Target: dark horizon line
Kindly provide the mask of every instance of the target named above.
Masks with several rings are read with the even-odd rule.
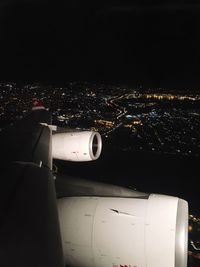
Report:
[[[19,78],[4,78],[0,79],[1,84],[2,83],[13,83],[25,85],[28,84],[37,84],[35,83],[49,85],[63,85],[70,82],[85,83],[83,82],[90,83],[105,84],[115,86],[120,86],[133,87],[139,89],[148,89],[153,90],[158,89],[170,90],[191,91],[200,91],[200,84],[198,85],[192,85],[188,86],[184,84],[168,84],[163,82],[163,85],[161,82],[159,83],[144,81],[145,82],[128,79],[104,79],[96,78],[98,79],[77,78],[79,79],[71,78],[65,78],[67,79],[61,78],[28,78],[28,77],[23,79]]]

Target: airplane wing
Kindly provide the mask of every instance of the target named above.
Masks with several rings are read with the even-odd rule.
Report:
[[[0,141],[1,149],[1,161],[7,162],[18,161],[33,162],[37,164],[41,164],[47,167],[51,167],[51,155],[50,150],[51,148],[50,143],[51,136],[50,129],[40,124],[41,123],[47,123],[51,122],[51,118],[50,113],[46,110],[36,110],[31,113],[25,118],[14,125],[7,128],[1,132],[1,137]]]
[[[1,159],[1,166],[0,207],[0,266],[41,267],[47,266],[58,267],[64,266],[58,215],[54,182],[51,170],[51,129],[39,123],[51,124],[51,116],[49,112],[42,108],[35,108],[32,113],[22,120],[2,131],[0,135]]]
[[[52,173],[52,158],[63,160],[80,161],[88,161],[97,159],[101,152],[102,144],[100,134],[92,131],[72,132],[57,132],[52,135],[51,114],[35,99],[32,113],[24,119],[5,129],[0,133],[1,161],[0,212],[0,266],[41,267],[62,267],[66,264],[75,267],[132,267],[136,266],[161,267],[187,267],[188,203],[177,197],[142,193],[116,186],[99,183],[92,181],[85,181],[68,177],[58,178],[55,185]]]

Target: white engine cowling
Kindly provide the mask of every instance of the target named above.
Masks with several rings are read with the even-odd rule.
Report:
[[[89,161],[98,159],[101,153],[102,147],[102,142],[100,134],[98,132],[86,131],[82,131],[80,132],[71,132],[59,133],[53,134],[52,139],[52,157],[55,159],[59,159],[69,161]]]
[[[161,195],[151,194],[148,199],[132,198],[80,197],[75,197],[63,198],[58,200],[59,215],[63,245],[65,263],[70,266],[83,267],[183,267],[187,267],[188,210],[188,203],[180,198]]]

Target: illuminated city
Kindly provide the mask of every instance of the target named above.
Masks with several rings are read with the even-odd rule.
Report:
[[[188,244],[189,258],[189,262],[191,266],[195,265],[195,266],[199,264],[200,256],[200,218],[191,214],[190,213],[189,220],[189,240]]]
[[[198,157],[200,153],[200,95],[186,91],[171,91],[159,88],[157,89],[134,88],[123,86],[119,86],[81,82],[69,82],[62,86],[35,84],[18,85],[14,83],[0,83],[1,94],[0,121],[1,128],[25,116],[29,111],[31,99],[34,97],[41,99],[48,108],[52,111],[54,124],[71,128],[87,129],[99,131],[103,136],[109,142],[123,150],[171,154]],[[119,142],[114,142],[116,138]],[[119,138],[125,136],[127,138]]]

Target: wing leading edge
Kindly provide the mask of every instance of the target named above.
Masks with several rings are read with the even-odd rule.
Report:
[[[0,246],[0,266],[19,266],[23,267],[31,266],[38,267],[42,266],[55,267],[60,267],[64,265],[59,224],[55,188],[51,168],[52,161],[51,156],[51,129],[39,123],[51,124],[51,115],[46,109],[37,109],[24,119],[2,131],[0,135],[1,155],[1,173],[0,202],[0,235],[1,239]]]

